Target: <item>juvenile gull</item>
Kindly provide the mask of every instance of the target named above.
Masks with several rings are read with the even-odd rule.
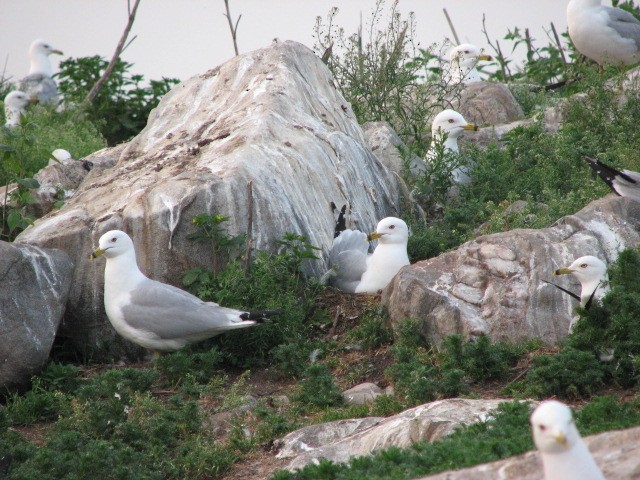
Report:
[[[567,7],[567,19],[569,35],[577,50],[581,53],[599,64],[630,65],[640,61],[640,22],[630,13],[621,9],[602,5],[600,0],[571,0]]]
[[[559,401],[551,400],[541,403],[534,411],[530,419],[534,442],[540,453],[543,466],[545,480],[604,480],[604,476],[580,436],[573,419],[571,411],[568,407]]]
[[[38,39],[33,41],[29,49],[30,65],[29,74],[21,80],[19,88],[28,94],[29,97],[41,104],[53,103],[58,104],[58,90],[56,82],[52,78],[54,72],[48,55],[55,54],[63,55],[62,51],[53,48],[46,40]]]
[[[5,127],[12,128],[19,125],[21,117],[25,114],[25,108],[30,102],[30,100],[26,93],[19,91],[13,91],[4,97],[5,123]]]
[[[248,312],[222,307],[212,302],[205,302],[187,292],[175,287],[147,278],[138,268],[133,241],[124,231],[112,230],[101,236],[98,249],[90,256],[94,258],[102,255],[106,256],[104,298],[106,313],[115,330],[123,337],[146,348],[158,351],[171,351],[179,349],[190,343],[197,342],[220,334],[230,330],[249,327],[261,322],[268,312]]]
[[[450,78],[453,83],[462,83],[467,84],[482,81],[476,67],[479,60],[492,60],[492,57],[483,53],[481,49],[471,44],[466,43],[459,45],[451,50],[449,54],[450,70],[449,74]]]
[[[640,173],[629,170],[618,170],[600,161],[586,156],[585,158],[589,165],[598,175],[614,192],[620,196],[631,199],[636,201],[640,201]]]
[[[395,217],[387,217],[379,222],[375,232],[368,236],[364,233],[356,230],[346,229],[335,239],[329,257],[330,270],[329,275],[331,283],[339,289],[347,292],[364,293],[376,293],[387,286],[400,269],[409,263],[407,252],[408,228],[405,222]],[[368,240],[378,239],[379,242],[372,255],[368,254]]]
[[[438,114],[434,119],[432,125],[432,138],[431,145],[426,155],[425,161],[428,163],[432,162],[438,155],[439,144],[441,144],[445,152],[459,153],[458,139],[465,130],[469,130],[474,131],[478,129],[473,123],[468,123],[461,114],[451,109],[446,109]],[[467,184],[471,181],[466,167],[462,166],[453,170],[452,174],[454,182],[460,184]]]

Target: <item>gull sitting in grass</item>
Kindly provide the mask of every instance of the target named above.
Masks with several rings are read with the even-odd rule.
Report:
[[[533,439],[536,446],[540,453],[543,466],[545,480],[604,480],[604,476],[580,436],[573,419],[571,411],[568,407],[559,401],[550,400],[541,403],[533,412],[530,419]]]
[[[49,55],[54,54],[63,55],[61,51],[53,48],[48,41],[37,39],[32,42],[29,50],[30,66],[29,74],[21,80],[19,88],[25,92],[32,99],[42,104],[46,104],[50,103],[54,104],[58,104],[58,88],[56,82],[52,79],[53,71]]]
[[[434,119],[432,125],[432,136],[431,145],[426,155],[425,159],[427,163],[432,163],[438,156],[441,147],[445,153],[449,152],[457,154],[459,152],[458,139],[464,131],[475,131],[479,129],[472,123],[468,123],[461,114],[451,109],[446,109],[438,114]],[[452,172],[452,175],[454,183],[461,184],[468,184],[471,180],[468,173],[468,169],[464,166],[456,167]]]
[[[468,84],[478,82],[482,80],[476,68],[478,61],[482,60],[491,61],[492,57],[483,53],[483,51],[474,45],[466,43],[459,45],[451,50],[449,54],[450,71],[449,73],[451,82]]]
[[[19,125],[22,116],[25,114],[27,105],[31,102],[28,96],[25,92],[15,90],[5,96],[4,100],[5,120],[5,127],[9,128],[13,128]]]
[[[375,231],[368,236],[361,231],[348,229],[344,230],[335,238],[329,256],[330,270],[323,276],[323,280],[329,279],[330,283],[340,290],[353,293],[376,293],[386,287],[402,267],[409,264],[409,259],[407,254],[408,228],[403,220],[393,217],[387,217],[379,222]],[[369,241],[377,239],[379,243],[372,254],[368,255]]]
[[[113,230],[103,234],[99,240],[99,248],[94,251],[90,258],[107,257],[104,276],[104,304],[107,315],[115,330],[123,337],[143,347],[157,351],[173,351],[181,348],[190,343],[197,342],[235,329],[251,327],[265,320],[266,316],[275,312],[251,312],[222,307],[212,302],[205,302],[185,291],[175,287],[146,277],[138,268],[133,241],[124,231]]]

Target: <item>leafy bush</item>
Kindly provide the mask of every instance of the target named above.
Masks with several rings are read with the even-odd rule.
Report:
[[[217,274],[203,270],[189,271],[185,276],[184,283],[201,298],[233,308],[257,310],[277,310],[278,314],[273,316],[273,321],[262,324],[254,328],[241,330],[213,340],[227,356],[230,362],[245,368],[253,365],[264,364],[274,348],[286,344],[305,345],[308,341],[315,309],[315,298],[320,289],[319,285],[312,280],[306,281],[302,276],[300,268],[304,261],[316,258],[314,252],[318,248],[309,244],[304,237],[293,234],[286,234],[284,239],[278,242],[281,247],[281,253],[256,252],[255,257],[248,271],[237,261],[228,263],[222,271]],[[287,355],[282,349],[279,354],[282,361]]]
[[[346,339],[350,341],[357,341],[365,350],[373,350],[391,342],[393,338],[392,330],[385,325],[385,318],[382,311],[370,308],[360,316],[358,325],[346,333]]]
[[[525,383],[527,393],[538,398],[542,398],[556,396],[562,398],[579,398],[593,395],[604,385],[605,369],[600,361],[591,353],[570,348],[566,348],[555,355],[539,355],[533,359],[531,369],[526,377]]]
[[[305,372],[304,378],[300,383],[300,391],[294,398],[294,400],[303,404],[318,407],[327,407],[341,404],[343,400],[341,393],[329,369],[321,364],[317,363],[309,366]]]
[[[173,79],[151,80],[148,86],[143,86],[144,77],[142,75],[130,74],[129,71],[133,65],[120,59],[117,62],[110,76],[90,105],[86,105],[86,98],[93,85],[98,81],[109,62],[98,56],[91,57],[69,58],[59,63],[60,72],[56,76],[65,104],[84,105],[91,120],[100,127],[102,134],[111,146],[130,139],[142,130],[152,109],[156,107],[160,99],[179,80]]]

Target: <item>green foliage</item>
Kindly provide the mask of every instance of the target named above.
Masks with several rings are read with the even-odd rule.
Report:
[[[205,383],[215,376],[224,359],[223,354],[215,347],[203,352],[193,352],[188,348],[156,358],[154,362],[154,366],[166,379],[169,383],[176,384],[183,383],[188,376],[190,381],[194,381],[198,383]]]
[[[354,328],[347,332],[346,337],[347,340],[358,342],[365,350],[372,350],[380,347],[383,345],[391,343],[393,336],[391,329],[385,325],[385,316],[382,311],[370,308],[360,316],[358,325]]]
[[[306,345],[313,324],[312,319],[316,309],[314,300],[321,287],[312,280],[305,281],[300,271],[303,262],[317,258],[314,252],[319,249],[308,243],[305,237],[289,233],[279,242],[281,253],[257,252],[247,271],[238,261],[228,263],[222,271],[216,275],[201,270],[199,275],[195,276],[188,271],[183,283],[201,298],[233,308],[256,310],[278,310],[272,321],[254,328],[241,330],[214,340],[220,347],[230,362],[244,368],[265,363],[274,348],[285,344]],[[278,353],[280,360],[287,363],[291,353],[281,349]],[[302,351],[308,350],[302,346]]]
[[[209,243],[212,249],[213,261],[213,265],[212,272],[215,276],[219,271],[222,264],[230,259],[232,255],[238,251],[244,244],[246,239],[244,234],[236,236],[229,236],[222,226],[223,223],[228,221],[230,217],[219,215],[200,214],[193,217],[192,222],[197,228],[196,232],[189,234],[187,238],[196,242],[203,243]],[[185,277],[185,283],[189,283],[190,275],[188,271]],[[191,275],[202,272],[200,269],[193,269]]]
[[[570,346],[598,356],[605,355],[613,357],[604,365],[613,380],[624,387],[629,387],[637,384],[640,377],[640,330],[637,325],[640,317],[640,281],[637,273],[640,266],[640,252],[636,249],[626,249],[621,252],[609,271],[611,289],[603,299],[601,305],[597,302],[588,309],[579,311],[580,319],[576,324],[568,341]]]
[[[294,400],[303,404],[320,408],[339,405],[343,402],[341,392],[334,379],[329,369],[324,364],[316,363],[309,366],[305,371],[304,378],[300,383],[300,391],[294,398]]]
[[[148,86],[143,85],[144,79],[142,75],[130,74],[129,71],[133,65],[120,59],[116,63],[115,68],[91,104],[86,105],[86,97],[91,89],[101,76],[109,63],[98,55],[92,57],[70,58],[60,62],[60,72],[56,75],[60,90],[67,104],[84,105],[90,118],[95,124],[100,126],[102,134],[111,146],[123,142],[140,132],[146,124],[149,114],[157,105],[160,99],[179,80],[173,79],[151,80]]]
[[[444,96],[454,90],[432,73],[432,60],[439,55],[433,46],[426,50],[419,50],[414,40],[415,30],[415,19],[411,12],[407,18],[403,18],[399,10],[397,0],[392,1],[387,9],[385,0],[377,0],[365,26],[361,25],[356,33],[348,34],[336,22],[339,11],[337,7],[332,8],[325,21],[318,16],[314,30],[316,52],[321,56],[327,52],[326,62],[343,95],[350,104],[361,125],[368,121],[388,121],[403,139],[420,139],[431,130],[428,120],[436,110],[444,108]]]
[[[595,393],[604,385],[605,369],[600,361],[591,353],[570,348],[566,348],[555,355],[539,355],[533,359],[531,368],[526,377],[525,382],[527,394],[540,398],[556,396],[560,398],[578,398],[591,396]]]

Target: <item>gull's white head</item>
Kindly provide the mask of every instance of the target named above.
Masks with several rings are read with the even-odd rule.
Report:
[[[72,159],[71,153],[64,149],[56,149],[52,152],[52,156],[59,162],[64,162],[64,161]]]
[[[595,256],[583,256],[575,260],[570,266],[561,268],[555,271],[553,275],[573,274],[580,282],[582,287],[581,296],[581,302],[584,307],[593,292],[600,286],[601,282],[606,282],[607,278],[607,268],[606,264]]]
[[[51,63],[48,57],[52,54],[64,55],[61,51],[52,47],[50,43],[42,39],[37,39],[32,42],[29,50],[30,64],[29,75],[38,74],[47,77],[51,77],[53,73]]]
[[[135,251],[133,242],[129,235],[122,231],[118,230],[111,230],[101,236],[99,240],[98,249],[91,254],[91,258],[96,258],[99,256],[103,255],[108,259],[117,257],[126,254],[135,256]]]
[[[530,417],[530,421],[534,443],[540,452],[545,453],[561,453],[572,449],[575,444],[580,440],[580,435],[575,425],[571,411],[566,405],[558,401],[550,400],[541,403],[534,411]]]
[[[403,220],[395,217],[386,217],[379,222],[375,232],[369,235],[369,239],[379,239],[379,242],[383,244],[407,244],[409,232],[407,225]]]
[[[27,94],[21,91],[11,91],[4,99],[5,116],[6,126],[11,127],[17,126],[20,122],[20,118],[25,112],[25,108],[31,102]]]
[[[446,109],[438,114],[434,119],[432,125],[432,134],[433,138],[441,138],[442,134],[446,133],[448,139],[456,139],[466,130],[477,130],[477,127],[472,123],[468,123],[461,114],[451,109]]]
[[[482,50],[474,45],[466,43],[465,44],[461,44],[454,48],[449,53],[449,60],[452,65],[457,65],[463,69],[473,69],[479,60],[492,60],[491,56],[484,54]]]

